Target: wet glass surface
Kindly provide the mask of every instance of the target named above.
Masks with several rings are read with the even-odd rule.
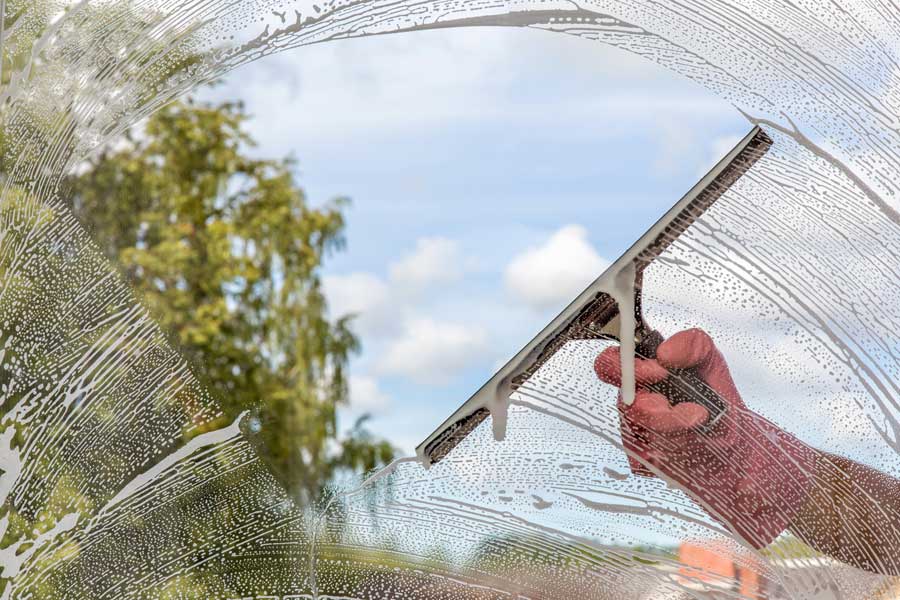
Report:
[[[4,154],[0,228],[0,387],[3,404],[0,461],[0,588],[4,598],[892,598],[899,555],[898,362],[900,239],[896,193],[900,155],[897,66],[900,25],[895,7],[877,1],[788,5],[707,0],[702,2],[596,2],[581,6],[552,2],[299,2],[5,3],[2,29]],[[772,148],[643,273],[644,316],[665,337],[696,327],[708,333],[726,362],[735,386],[723,428],[712,433],[649,439],[622,432],[616,388],[597,379],[595,360],[610,341],[570,339],[442,461],[428,468],[408,457],[315,503],[294,502],[266,458],[266,424],[225,411],[159,327],[101,246],[76,220],[65,178],[97,149],[170,100],[240,65],[302,45],[386,33],[474,25],[523,26],[610,44],[653,60],[725,97],[773,139]],[[490,428],[509,400],[505,440],[496,442]]]

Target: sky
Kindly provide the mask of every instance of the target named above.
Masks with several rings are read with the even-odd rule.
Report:
[[[751,128],[733,107],[695,84],[640,58],[595,42],[539,31],[506,27],[430,31],[343,41],[292,50],[241,67],[200,97],[207,100],[243,100],[252,118],[246,125],[258,144],[252,153],[267,157],[294,156],[298,161],[297,177],[313,205],[349,196],[346,249],[329,258],[322,274],[332,317],[353,313],[364,350],[351,363],[351,401],[340,413],[341,428],[348,429],[361,414],[370,414],[369,430],[390,440],[406,455],[669,208]]]

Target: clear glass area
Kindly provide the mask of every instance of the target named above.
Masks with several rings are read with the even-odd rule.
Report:
[[[0,3],[3,197],[0,197],[0,598],[895,598],[900,593],[899,302],[900,228],[896,208],[900,138],[897,129],[900,22],[895,8],[876,1],[820,5],[705,0],[695,3],[602,1],[576,7],[568,2],[54,2]],[[630,418],[662,433],[662,411],[639,372],[639,398],[631,408],[618,405],[618,390],[595,372],[595,359],[613,344],[605,339],[570,339],[508,398],[508,422],[504,441],[494,440],[492,419],[479,425],[449,456],[428,468],[413,458],[400,458],[357,479],[331,464],[326,474],[315,454],[330,436],[335,401],[345,392],[341,360],[321,359],[297,376],[291,387],[314,399],[318,414],[287,411],[293,420],[245,407],[229,394],[228,377],[237,381],[312,350],[321,326],[341,353],[353,345],[336,323],[309,322],[292,297],[321,301],[317,287],[285,290],[287,274],[303,270],[305,257],[340,244],[328,211],[314,215],[325,234],[308,235],[304,246],[277,227],[295,217],[285,195],[256,211],[227,216],[241,183],[277,186],[278,165],[245,166],[239,178],[187,177],[175,186],[177,168],[189,169],[207,156],[189,145],[149,149],[141,162],[105,175],[90,167],[98,156],[154,137],[148,115],[170,114],[184,132],[229,128],[213,121],[180,122],[167,103],[244,64],[309,43],[447,27],[520,26],[607,43],[660,64],[705,86],[734,105],[774,140],[770,151],[643,272],[643,315],[647,324],[671,340],[686,329],[708,334],[667,355],[672,362],[700,352],[688,368],[726,399],[726,415],[714,431],[702,431],[702,424],[659,435],[628,429]],[[144,220],[152,212],[164,222],[183,207],[178,203],[203,187],[212,200],[208,208],[232,228],[215,238],[269,282],[254,296],[233,276],[229,300],[203,307],[210,313],[239,307],[258,318],[231,350],[237,354],[258,343],[257,371],[221,370],[181,337],[191,318],[167,319],[152,286],[177,294],[189,284],[175,275],[136,292],[133,283],[170,266],[142,260],[149,243],[190,244],[205,220],[140,231],[132,254],[109,256],[117,246],[104,231],[85,227],[85,216],[130,193]],[[390,454],[363,441],[351,467],[373,467]],[[103,193],[87,194],[80,178],[85,172],[107,176]],[[276,321],[296,323],[281,339],[257,333]],[[271,229],[255,244],[245,244],[256,223]],[[676,429],[698,415],[680,409]],[[283,445],[306,444],[285,461]],[[128,222],[134,215],[125,208],[111,218]]]

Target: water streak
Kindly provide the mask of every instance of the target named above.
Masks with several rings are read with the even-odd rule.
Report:
[[[502,1],[498,0],[156,1],[137,3],[84,1],[2,4],[2,117],[10,154],[4,157],[0,219],[0,384],[4,412],[0,426],[0,588],[3,598],[336,598],[587,598],[740,597],[739,586],[753,578],[762,598],[886,597],[894,581],[818,555],[787,535],[763,552],[753,549],[675,485],[631,475],[620,436],[614,389],[598,382],[591,364],[608,342],[573,339],[511,396],[505,440],[497,444],[487,422],[429,471],[414,462],[400,462],[319,511],[293,505],[260,459],[242,422],[224,423],[221,411],[70,210],[62,178],[89,156],[168,101],[239,66],[299,46],[356,37],[466,25],[524,27],[618,46],[695,80],[731,103],[773,137],[773,149],[643,275],[644,313],[664,334],[695,326],[710,332],[725,355],[748,406],[810,444],[900,477],[900,332],[898,190],[900,179],[900,13],[889,1],[780,3],[715,0]],[[686,541],[736,564],[731,575],[687,568],[677,545]],[[883,537],[900,540],[895,510],[885,505]]]

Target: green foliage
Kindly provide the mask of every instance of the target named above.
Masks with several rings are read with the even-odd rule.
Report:
[[[344,467],[353,471],[365,473],[373,470],[379,466],[389,463],[393,458],[394,449],[388,441],[376,439],[365,427],[365,422],[369,419],[369,415],[362,415],[355,423],[348,436],[340,441],[341,450],[336,456],[333,462],[335,467]]]
[[[343,246],[345,198],[312,208],[292,175],[292,161],[252,158],[247,151],[255,144],[242,127],[247,118],[240,104],[199,105],[188,102],[172,104],[150,117],[142,131],[131,132],[125,141],[95,157],[70,179],[74,210],[109,257],[117,261],[146,304],[221,403],[228,420],[250,410],[250,431],[258,430],[258,446],[277,475],[296,497],[311,502],[338,469],[368,470],[393,458],[390,444],[372,439],[360,425],[350,438],[336,444],[335,408],[347,399],[347,359],[360,346],[346,319],[329,322],[320,282],[320,267],[329,254]]]
[[[784,534],[760,551],[762,555],[771,560],[812,559],[821,558],[825,555],[809,546],[794,536],[789,534]]]

